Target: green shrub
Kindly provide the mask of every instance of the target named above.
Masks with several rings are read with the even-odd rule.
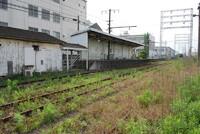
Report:
[[[200,124],[198,127],[193,129],[188,132],[188,134],[200,134]]]
[[[6,103],[4,99],[2,98],[0,98],[0,105],[2,105]]]
[[[19,132],[23,131],[24,125],[24,116],[19,113],[15,113],[17,114],[14,114],[13,119],[16,123],[15,129],[18,133]]]
[[[200,87],[199,79],[200,81],[199,77],[197,78],[191,78],[187,80],[186,81],[185,83],[181,85],[179,89],[180,97],[179,99],[174,102],[172,106],[172,110],[174,115],[171,115],[167,117],[163,120],[161,124],[162,128],[160,133],[166,133],[175,134],[179,133],[188,134],[198,134],[200,131],[200,126],[199,128],[200,122],[200,100],[199,98],[200,94],[200,90],[199,85]]]
[[[45,105],[43,112],[44,112],[44,118],[43,116],[44,119],[44,123],[49,123],[53,121],[55,119],[57,111],[54,105],[50,103],[50,105],[49,103],[46,107]]]
[[[14,90],[17,90],[18,88],[18,81],[17,80],[11,81],[9,78],[7,81],[6,93],[10,93],[9,94]]]
[[[132,134],[136,134],[149,133],[150,131],[150,125],[146,119],[140,118],[136,121],[132,120],[134,119],[129,119],[131,120],[127,123],[122,119],[118,120],[118,132],[121,133]]]
[[[151,90],[146,90],[141,94],[143,95],[138,96],[137,99],[139,103],[145,106],[148,106],[154,103],[159,101],[161,98],[160,93],[159,92],[155,94],[153,94]]]
[[[3,116],[3,111],[0,110],[0,117]]]
[[[182,99],[187,99],[189,103],[190,102],[193,101],[200,100],[200,77],[196,77],[198,78],[189,78],[180,86],[179,90],[181,98]]]

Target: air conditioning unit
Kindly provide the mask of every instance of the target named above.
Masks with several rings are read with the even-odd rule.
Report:
[[[31,65],[28,65],[24,66],[24,73],[23,71],[24,76],[31,77],[33,76],[33,67],[35,66]]]

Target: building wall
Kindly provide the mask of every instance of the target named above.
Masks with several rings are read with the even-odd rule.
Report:
[[[168,47],[160,47],[162,48],[158,47],[155,47],[155,57],[153,58],[171,58],[175,57],[175,52],[172,48]]]
[[[62,58],[60,46],[58,44],[38,43],[22,41],[17,40],[5,39],[0,39],[0,45],[1,43],[0,50],[0,76],[4,76],[7,75],[8,71],[7,64],[8,60],[13,62],[13,74],[21,74],[23,69],[24,64],[25,65],[33,65],[34,67],[34,71],[38,72],[47,71],[62,71]],[[34,45],[39,46],[39,51],[34,51],[32,46]],[[41,60],[43,60],[43,65],[41,65]]]
[[[108,42],[106,41],[102,41],[98,42],[98,40],[94,39],[89,39],[89,59],[93,59],[100,60],[100,59],[102,60],[107,59],[108,49]],[[123,44],[111,43],[111,59],[131,59],[131,55],[133,47],[129,46]]]
[[[149,34],[149,58],[154,58],[155,53],[154,49],[155,51],[155,37],[153,35]],[[145,43],[145,36],[143,35],[120,35],[120,37],[122,37],[132,40],[136,41],[143,44]],[[138,56],[139,52],[142,50],[144,50],[144,46],[140,46],[142,47],[137,47],[136,50],[136,56]]]
[[[70,43],[78,44],[84,46],[84,47],[88,47],[88,34],[86,33],[82,33],[84,34],[75,35],[77,36],[72,36],[70,39]]]
[[[60,34],[60,39],[65,41],[69,41],[70,37],[71,34],[77,31],[77,27],[78,22],[77,21],[78,15],[79,15],[81,23],[80,24],[80,30],[85,29],[85,25],[82,23],[86,21],[86,11],[87,7],[86,3],[88,3],[84,0],[60,0],[60,3],[57,3],[52,0],[8,0],[8,8],[6,9],[0,9],[0,22],[3,22],[8,23],[8,26],[11,27],[19,28],[28,30],[30,26],[31,27],[38,28],[39,33],[40,32],[44,29],[50,31],[50,35],[54,35],[53,32],[59,32]],[[29,4],[33,5],[37,7],[38,7],[38,17],[33,17],[29,15],[28,10]],[[42,9],[44,9],[50,11],[50,20],[48,20],[42,19]],[[60,14],[60,23],[54,22],[53,21],[53,12]]]

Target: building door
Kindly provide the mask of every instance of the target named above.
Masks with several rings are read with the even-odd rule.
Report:
[[[45,61],[46,63],[45,58],[45,51],[43,50],[41,51],[37,51],[36,56],[36,63],[37,69],[36,67],[36,72],[46,72]]]
[[[7,61],[8,74],[8,76],[12,76],[13,74],[13,61]]]
[[[52,71],[52,60],[51,51],[45,51],[45,66],[47,67],[45,67],[47,71]]]

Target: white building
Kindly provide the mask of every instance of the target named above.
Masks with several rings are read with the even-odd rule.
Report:
[[[47,33],[56,37],[60,39],[68,42],[71,34],[77,31],[79,27],[80,30],[85,29],[86,15],[86,5],[87,1],[85,0],[0,0],[0,26],[6,26],[23,29]],[[78,18],[79,15],[79,20]]]
[[[148,36],[149,36],[148,39],[148,44],[147,41],[147,37],[144,35],[147,35],[147,34],[139,35],[130,35],[127,33],[123,35],[121,35],[119,36],[125,38],[136,41],[145,45],[147,45],[147,51],[148,49],[147,57],[150,58],[154,58],[155,53],[154,49],[155,51],[155,37],[152,35],[148,33]],[[137,47],[135,51],[136,55],[137,57],[140,51],[145,49],[145,46],[140,46],[142,47]]]
[[[175,50],[169,47],[163,47],[165,46],[161,47],[157,47],[159,46],[155,47],[155,56],[156,60],[158,58],[170,58],[168,59],[173,58],[175,57]]]
[[[69,63],[73,61],[73,57],[69,58],[70,54],[65,52],[71,51],[78,52],[80,52],[88,50],[84,47],[77,44],[69,44],[45,33],[29,31],[30,30],[25,30],[8,27],[4,27],[0,26],[0,76],[5,76],[10,75],[21,74],[27,71],[36,72],[61,71],[65,68],[64,63],[66,59],[68,63]],[[63,55],[67,55],[67,58],[63,57]],[[69,64],[68,64],[67,68],[69,71]]]
[[[88,60],[107,60],[108,54],[108,44],[109,40],[111,42],[110,53],[110,59],[132,59],[134,53],[133,52],[133,48],[141,46],[143,46],[143,44],[137,42],[132,40],[127,39],[110,34],[106,33],[102,31],[98,28],[98,30],[94,28],[89,28],[84,30],[83,30],[73,34],[71,38],[71,43],[79,44],[88,48],[88,52],[83,53],[82,58],[84,60],[88,58],[90,59]]]

